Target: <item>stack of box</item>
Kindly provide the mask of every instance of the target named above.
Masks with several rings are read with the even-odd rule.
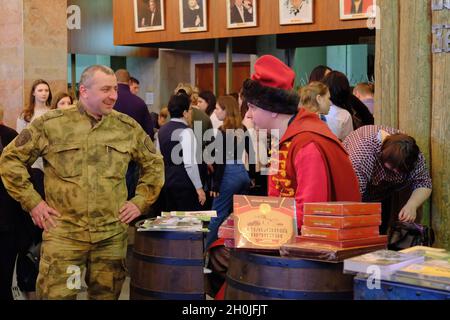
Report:
[[[225,247],[232,248],[236,247],[235,246],[234,237],[234,218],[232,213],[222,224],[219,228],[218,233],[218,238],[223,239],[225,239],[224,243]]]
[[[381,203],[335,202],[327,203],[305,203],[303,224],[301,232],[301,236],[297,237],[297,242],[305,242],[336,247],[344,249],[358,247],[378,246],[387,244],[387,237],[379,234],[379,227],[381,223]]]

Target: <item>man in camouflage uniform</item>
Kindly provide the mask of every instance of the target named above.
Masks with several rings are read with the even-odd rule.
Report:
[[[156,153],[150,138],[136,121],[126,115],[112,110],[117,97],[117,81],[113,71],[105,66],[91,66],[83,72],[80,82],[80,101],[77,107],[66,110],[54,110],[37,119],[14,140],[4,151],[0,160],[0,173],[7,191],[30,213],[35,224],[44,229],[39,275],[37,281],[37,296],[42,299],[74,299],[80,288],[81,273],[86,269],[86,281],[88,285],[88,296],[92,299],[118,299],[125,276],[124,261],[126,252],[128,224],[145,211],[157,198],[164,181],[164,171],[162,157]],[[33,189],[26,167],[34,162],[38,156],[43,156],[44,164],[46,201]],[[142,167],[135,197],[128,202],[125,176],[130,159],[136,161]]]

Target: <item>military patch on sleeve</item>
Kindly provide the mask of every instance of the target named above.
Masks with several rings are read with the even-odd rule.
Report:
[[[20,147],[24,145],[30,141],[32,137],[31,132],[27,129],[25,129],[21,131],[21,132],[17,137],[15,141],[15,145],[16,147]]]
[[[156,149],[152,141],[151,142],[151,138],[147,135],[144,141],[144,144],[148,150],[152,153],[156,153]]]

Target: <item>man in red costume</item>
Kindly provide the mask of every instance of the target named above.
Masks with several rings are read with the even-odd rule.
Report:
[[[294,84],[295,74],[289,67],[273,56],[263,56],[255,62],[255,72],[252,77],[244,82],[243,89],[243,94],[249,105],[249,117],[253,119],[256,129],[278,129],[282,137],[278,145],[278,150],[272,150],[271,157],[271,166],[273,174],[269,178],[269,196],[295,197],[296,203],[297,224],[299,229],[303,223],[303,204],[306,202],[361,201],[358,182],[347,153],[338,139],[329,129],[325,122],[320,119],[319,112],[325,114],[326,110],[311,112],[310,104],[317,104],[319,100],[329,98],[328,88],[324,87],[316,95],[305,89],[305,102],[309,105],[304,107],[300,103],[300,110],[294,119],[285,120],[297,111],[299,97],[292,89]]]

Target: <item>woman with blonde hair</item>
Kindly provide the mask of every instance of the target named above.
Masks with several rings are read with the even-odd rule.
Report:
[[[230,96],[222,96],[218,98],[215,112],[219,120],[223,121],[223,125],[219,128],[214,140],[207,148],[214,156],[213,169],[214,167],[211,195],[214,198],[212,206],[212,210],[217,210],[217,218],[214,218],[208,226],[209,232],[206,239],[206,249],[217,239],[218,228],[229,215],[232,211],[233,205],[233,195],[243,194],[247,194],[251,181],[248,173],[241,158],[245,150],[249,155],[251,165],[250,172],[254,174],[254,154],[250,136],[247,134],[247,130],[242,123],[242,119],[238,103],[234,97]]]

